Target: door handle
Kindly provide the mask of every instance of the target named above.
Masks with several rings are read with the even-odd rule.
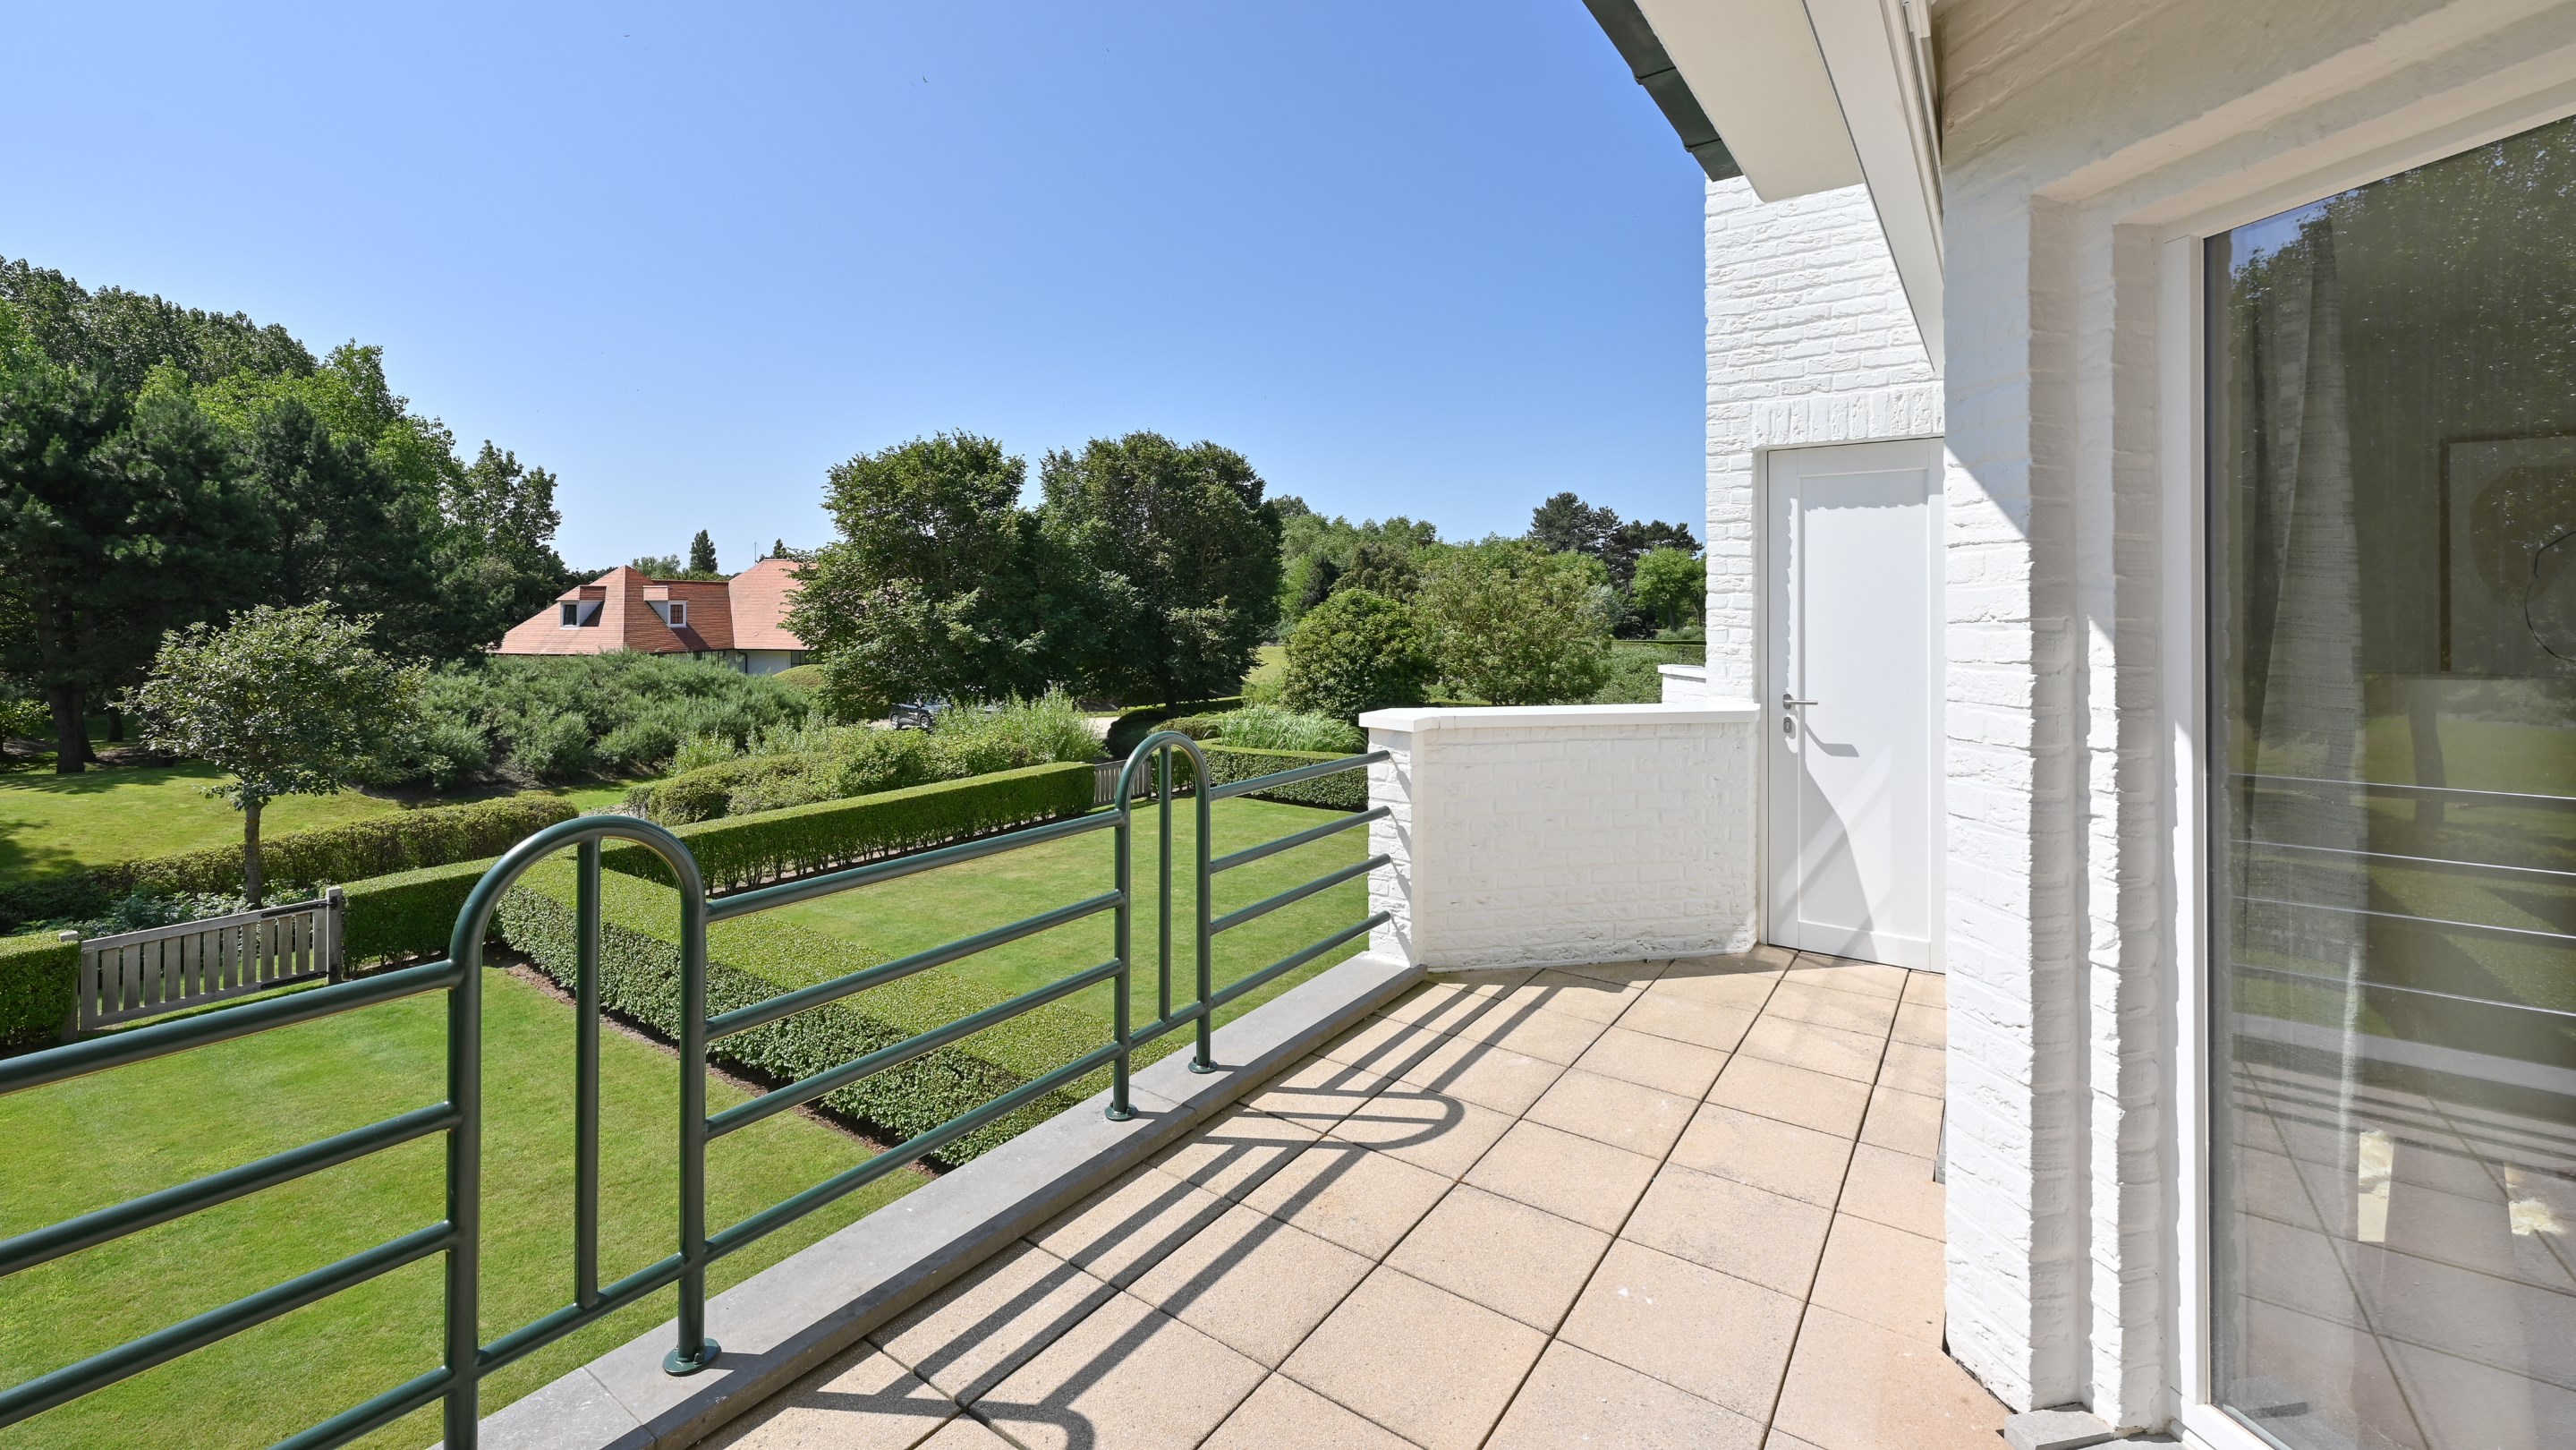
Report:
[[[1795,699],[1788,692],[1784,691],[1782,701],[1783,707],[1796,707],[1818,705],[1820,701],[1809,699]]]

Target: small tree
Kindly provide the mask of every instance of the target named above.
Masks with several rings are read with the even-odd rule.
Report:
[[[696,533],[690,545],[688,561],[688,572],[695,575],[713,575],[719,572],[718,558],[715,545],[709,532],[702,529]]]
[[[1497,705],[1551,704],[1585,700],[1601,687],[1609,671],[1610,629],[1598,597],[1608,588],[1601,562],[1584,555],[1549,552],[1524,540],[1496,540],[1445,550],[1430,567],[1414,605],[1426,631],[1442,679],[1457,690]]]
[[[1351,721],[1367,710],[1421,704],[1435,671],[1411,608],[1365,589],[1345,588],[1308,612],[1288,637],[1282,700],[1290,710],[1325,714]]]
[[[1704,608],[1707,587],[1705,566],[1700,557],[1677,548],[1656,548],[1642,555],[1636,566],[1632,591],[1636,601],[1656,611],[1666,629],[1677,628],[1681,622],[1698,617]]]
[[[145,683],[123,695],[120,705],[135,716],[150,747],[216,765],[232,778],[205,791],[234,804],[244,815],[244,895],[256,906],[264,893],[259,827],[264,806],[278,796],[334,793],[360,776],[407,735],[422,671],[397,667],[368,645],[373,618],[345,619],[320,603],[297,608],[253,607],[219,630],[202,623],[165,634]]]

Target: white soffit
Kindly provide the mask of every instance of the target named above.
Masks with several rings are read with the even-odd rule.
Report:
[[[1929,0],[1803,0],[1818,47],[1852,146],[1935,373],[1943,367],[1942,283],[1943,246],[1938,135],[1926,21]],[[1725,120],[1711,111],[1722,136],[1733,145]]]
[[[1774,202],[1860,183],[1865,178],[1805,3],[1800,0],[1637,0],[1638,6],[1760,199]]]

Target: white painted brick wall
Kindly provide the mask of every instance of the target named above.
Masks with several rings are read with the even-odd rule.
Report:
[[[1577,706],[1508,710],[1388,710],[1362,716],[1375,748],[1393,757],[1371,768],[1371,799],[1392,813],[1371,827],[1371,851],[1393,860],[1371,876],[1371,908],[1394,918],[1373,936],[1372,949],[1445,970],[1559,964],[1744,951],[1755,943],[1753,736],[1756,711],[1746,706]]]

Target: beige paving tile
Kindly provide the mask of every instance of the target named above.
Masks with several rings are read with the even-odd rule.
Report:
[[[1282,1369],[1285,1374],[1429,1450],[1468,1450],[1483,1441],[1547,1340],[1542,1333],[1465,1298],[1381,1266],[1305,1341]]]
[[[1819,986],[1891,1000],[1900,1000],[1910,974],[1902,968],[1802,953],[1797,963],[1784,974],[1782,982]]]
[[[1114,1292],[1108,1284],[1023,1241],[1001,1252],[958,1281],[871,1334],[871,1339],[930,1384],[953,1397],[968,1398],[990,1386],[1087,1315]]]
[[[1820,1206],[1830,1207],[1839,1195],[1853,1144],[1846,1138],[1713,1103],[1701,1108],[1675,1147],[1670,1161]]]
[[[1885,1041],[1882,1036],[1850,1032],[1784,1017],[1766,1014],[1751,1027],[1737,1050],[1737,1056],[1763,1058],[1868,1084],[1876,1077]]]
[[[1538,1099],[1565,1069],[1562,1065],[1507,1048],[1463,1037],[1446,1038],[1441,1047],[1407,1069],[1401,1081],[1410,1086],[1443,1092],[1498,1111],[1517,1115]]]
[[[1932,1180],[1933,1161],[1871,1145],[1858,1145],[1838,1208],[1842,1213],[1855,1215],[1937,1241],[1945,1235],[1943,1187]]]
[[[912,1450],[957,1413],[957,1406],[880,1349],[863,1341],[810,1373],[703,1443],[710,1450]]]
[[[1378,1150],[1449,1178],[1461,1177],[1514,1123],[1510,1115],[1446,1094],[1401,1084],[1384,1091],[1333,1127],[1330,1137]]]
[[[1644,984],[1637,981],[1612,981],[1568,971],[1550,970],[1541,972],[1512,996],[1512,1001],[1534,1000],[1544,1008],[1605,1025],[1615,1022],[1633,1000],[1642,995]]]
[[[1917,1450],[1994,1450],[2007,1411],[1935,1344],[1898,1335],[1822,1306],[1809,1307],[1782,1392],[1774,1427],[1821,1450],[1878,1450],[1895,1445]]]
[[[1561,1064],[1571,1064],[1598,1038],[1606,1024],[1554,1011],[1518,994],[1505,1000],[1505,1009],[1458,1029],[1455,1035],[1493,1044]]]
[[[1160,1172],[1230,1200],[1238,1199],[1319,1136],[1312,1128],[1240,1107],[1227,1111],[1183,1142],[1153,1159],[1152,1166]]]
[[[1615,1231],[1655,1173],[1656,1160],[1534,1122],[1524,1121],[1512,1126],[1465,1178],[1467,1183],[1603,1231]]]
[[[1890,1042],[1878,1079],[1879,1084],[1928,1096],[1941,1097],[1946,1092],[1946,1062],[1944,1049],[1901,1042]]]
[[[1618,985],[1643,987],[1662,977],[1672,965],[1667,959],[1583,964],[1548,970]]]
[[[1727,1059],[1725,1052],[1614,1025],[1605,1032],[1574,1066],[1581,1069],[1697,1100],[1702,1099]]]
[[[1486,1445],[1486,1450],[1555,1450],[1569,1446],[1614,1446],[1629,1450],[1755,1450],[1763,1437],[1761,1423],[1561,1341],[1550,1344]]]
[[[1744,953],[1687,956],[1676,959],[1667,969],[1666,976],[1766,973],[1775,977],[1795,962],[1796,954],[1793,950],[1764,943]]]
[[[1570,1067],[1527,1113],[1528,1119],[1651,1157],[1661,1157],[1678,1137],[1698,1105],[1696,1099],[1638,1085]]]
[[[1319,1056],[1307,1058],[1248,1098],[1243,1105],[1320,1133],[1356,1108],[1393,1079]]]
[[[1710,1092],[1708,1101],[1849,1138],[1857,1138],[1871,1088],[1866,1083],[1743,1054],[1732,1057]]]
[[[961,1415],[942,1425],[940,1429],[920,1445],[919,1450],[1018,1450],[988,1426],[968,1415]]]
[[[1216,1195],[1160,1173],[1133,1174],[1099,1191],[1029,1236],[1040,1248],[1112,1284],[1123,1285],[1146,1270],[1163,1255],[1224,1214],[1228,1203]]]
[[[1821,1450],[1809,1442],[1775,1428],[1769,1431],[1763,1442],[1763,1450]]]
[[[1384,1154],[1328,1140],[1299,1155],[1244,1198],[1248,1206],[1373,1259],[1384,1256],[1451,1186],[1447,1178]]]
[[[1265,1376],[1262,1366],[1131,1296],[1120,1293],[992,1389],[971,1401],[974,1412],[1028,1450],[1085,1450],[1112,1445],[1124,1450],[1190,1450],[1225,1420]]]
[[[1440,1027],[1428,1021],[1405,1022],[1381,1016],[1372,1016],[1321,1050],[1324,1058],[1383,1076],[1396,1076],[1447,1039]]]
[[[1828,1209],[1731,1180],[1668,1163],[1660,1169],[1620,1236],[1796,1297],[1805,1298],[1814,1279],[1832,1218]]]
[[[1813,1302],[1890,1331],[1938,1346],[1942,1341],[1946,1279],[1943,1243],[1851,1215],[1836,1214],[1811,1296]]]
[[[1391,1266],[1540,1329],[1554,1330],[1610,1242],[1609,1234],[1463,1183],[1451,1190],[1386,1259]]]
[[[1782,983],[1762,1007],[1766,1016],[1787,1018],[1842,1030],[1884,1037],[1900,1008],[1896,1001],[1798,983]]]
[[[1733,1051],[1755,1019],[1752,1007],[1702,1001],[1688,996],[1650,991],[1637,1000],[1622,1017],[1617,1026],[1720,1051]]]
[[[1767,1417],[1796,1332],[1801,1306],[1798,1300],[1643,1245],[1615,1242],[1578,1302],[1558,1338],[1611,1361],[1642,1372],[1758,1421]]]
[[[1909,973],[1904,999],[1909,1004],[1918,1003],[1932,1006],[1947,1007],[1946,976],[1940,973],[1918,971]]]
[[[1892,1035],[1898,1041],[1915,1045],[1939,1048],[1946,1046],[1947,1010],[1944,1005],[1909,1002],[1899,1007],[1892,1026]]]
[[[1426,1020],[1475,997],[1472,987],[1462,982],[1434,979],[1416,986],[1394,1001],[1379,1009],[1379,1014],[1397,1021],[1414,1022]]]
[[[1283,1375],[1273,1374],[1236,1410],[1200,1450],[1292,1450],[1296,1447],[1331,1447],[1335,1450],[1412,1450],[1410,1443]]]
[[[1367,1274],[1372,1261],[1239,1204],[1218,1221],[1169,1254],[1133,1284],[1131,1292],[1148,1303],[1271,1368]]]
[[[1433,973],[1428,980],[1436,984],[1454,984],[1478,995],[1490,996],[1506,993],[1531,979],[1537,973],[1535,968],[1508,968],[1500,969]]]
[[[1759,1012],[1778,983],[1778,972],[1744,970],[1704,973],[1678,968],[1648,988],[1646,996],[1665,1001],[1687,1001],[1749,1013]]]
[[[1860,1136],[1860,1141],[1923,1157],[1933,1157],[1937,1151],[1943,1110],[1942,1100],[1880,1086],[1873,1090]]]

